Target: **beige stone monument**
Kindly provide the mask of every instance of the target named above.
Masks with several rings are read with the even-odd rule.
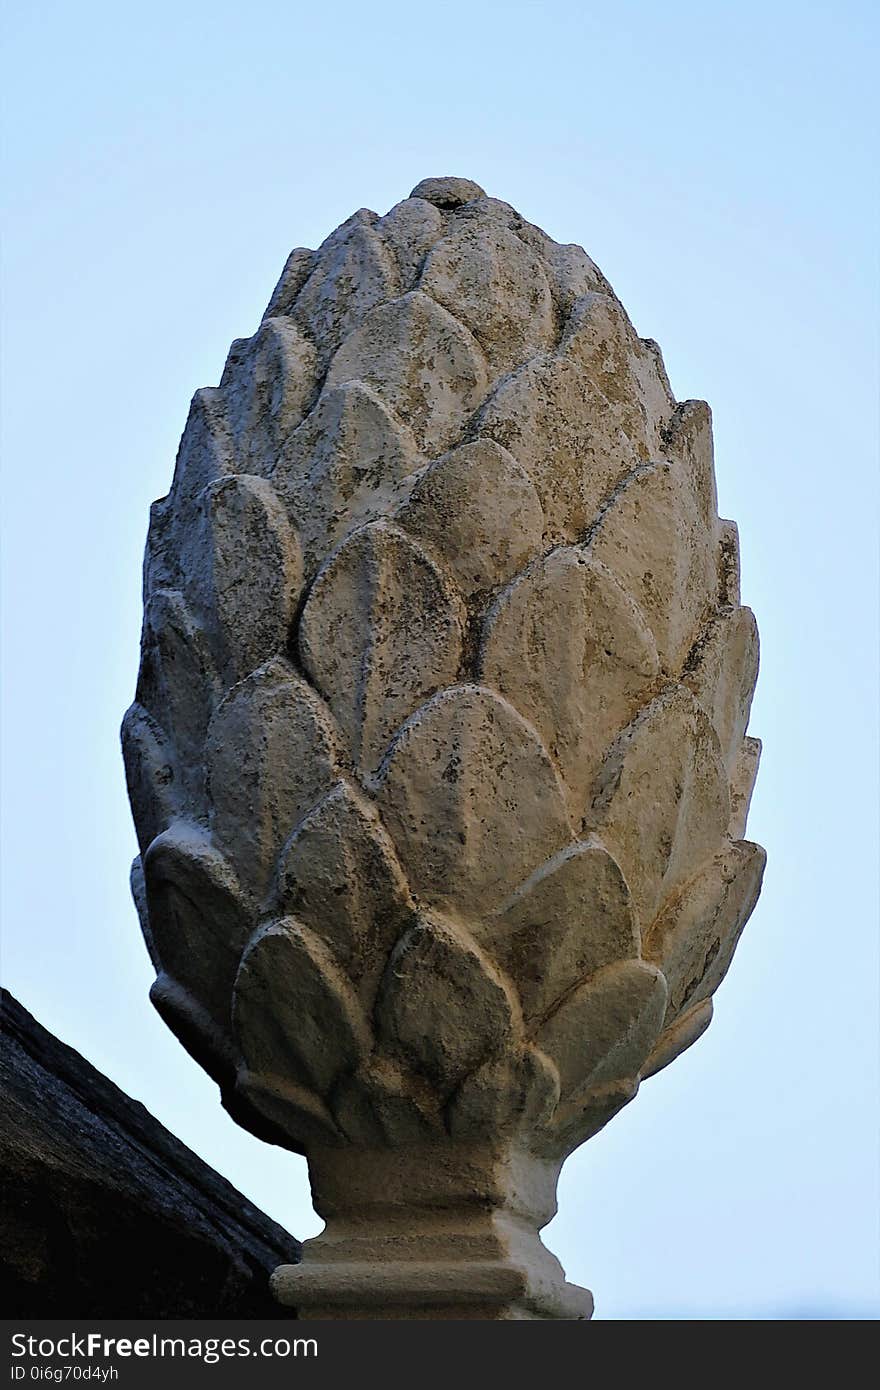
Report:
[[[559,244],[467,179],[427,179],[383,218],[361,209],[314,251],[292,252],[257,333],[233,344],[219,387],[195,393],[169,495],[153,506],[145,565],[145,618],[137,696],[122,725],[128,784],[140,844],[132,885],[157,975],[151,998],[187,1048],[220,1083],[224,1104],[243,1126],[308,1157],[315,1205],[327,1227],[274,1281],[277,1298],[319,1318],[589,1318],[593,1305],[541,1243],[562,1162],[702,1033],[761,884],[764,852],[742,837],[760,746],[745,733],[759,655],[754,615],[739,603],[737,528],[717,516],[710,413],[704,402],[674,401],[656,343],[639,338],[606,280],[580,247]]]

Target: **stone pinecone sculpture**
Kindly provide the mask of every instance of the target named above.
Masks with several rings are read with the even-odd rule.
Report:
[[[465,179],[427,180],[382,218],[361,209],[319,248],[292,252],[257,333],[233,344],[219,387],[195,393],[169,495],[153,507],[145,565],[145,616],[137,697],[122,726],[126,768],[140,845],[132,885],[157,976],[152,999],[187,1047],[220,1082],[228,1108],[246,1126],[295,1150],[347,1144],[376,1149],[505,1133],[535,1153],[559,1158],[600,1128],[639,1086],[699,1036],[760,888],[764,852],[742,838],[760,745],[744,735],[759,657],[754,618],[739,602],[737,528],[717,518],[709,407],[673,399],[656,343],[638,337],[608,283],[581,248],[561,245]]]

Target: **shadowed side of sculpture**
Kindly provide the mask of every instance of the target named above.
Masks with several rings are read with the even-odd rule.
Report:
[[[428,179],[383,218],[361,209],[314,251],[292,252],[257,334],[233,345],[219,388],[196,392],[169,496],[153,506],[145,566],[145,618],[137,698],[122,725],[127,777],[140,843],[132,884],[157,974],[153,1000],[187,1047],[220,1082],[227,1108],[254,1131],[308,1155],[316,1206],[329,1224],[298,1267],[278,1272],[277,1293],[315,1316],[590,1316],[590,1296],[571,1287],[536,1235],[553,1213],[560,1163],[701,1033],[761,883],[763,851],[742,838],[760,745],[745,733],[759,655],[754,617],[739,601],[737,528],[717,516],[709,407],[673,399],[656,343],[640,339],[604,277],[579,246],[562,246],[466,179]]]

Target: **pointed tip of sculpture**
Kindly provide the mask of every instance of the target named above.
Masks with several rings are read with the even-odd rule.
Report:
[[[410,197],[420,198],[442,209],[454,208],[486,196],[484,190],[475,182],[462,178],[449,176],[424,179],[413,188]]]

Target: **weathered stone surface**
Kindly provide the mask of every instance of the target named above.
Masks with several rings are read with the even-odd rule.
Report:
[[[431,202],[421,197],[413,196],[399,203],[377,224],[381,234],[396,256],[403,291],[411,289],[418,279],[426,256],[432,246],[442,234],[443,224],[441,214]]]
[[[551,270],[551,289],[562,313],[568,314],[576,300],[588,293],[613,293],[610,286],[596,265],[581,247],[574,245],[559,245],[543,233],[539,233],[538,246]]]
[[[609,419],[607,400],[580,364],[570,358],[541,353],[501,379],[476,416],[471,429],[475,436],[489,437],[509,451],[533,483],[545,514],[548,536],[552,542],[581,540],[590,522],[613,487],[639,460],[632,441],[622,432],[617,421]]]
[[[289,437],[272,472],[273,485],[287,507],[302,546],[307,574],[312,574],[344,538],[358,526],[388,515],[403,493],[404,480],[423,465],[411,431],[391,413],[375,393],[362,382],[354,380],[334,389],[325,389],[311,413]]]
[[[221,672],[226,689],[286,646],[298,594],[302,585],[302,560],[299,543],[282,504],[267,480],[240,473],[209,484],[199,498],[200,524],[195,525],[192,548],[187,554],[188,590],[207,630],[216,668]]]
[[[715,476],[711,410],[705,401],[692,400],[677,404],[665,432],[663,454],[673,461],[679,461],[684,469],[704,523],[710,527],[717,516],[717,498]]]
[[[295,248],[289,255],[263,317],[265,319],[288,314],[295,303],[300,291],[314,268],[316,253],[306,248]]]
[[[161,588],[149,596],[145,606],[141,664],[137,692],[139,706],[154,718],[157,744],[176,750],[170,764],[174,801],[197,816],[203,813],[205,803],[204,746],[207,728],[221,688],[204,629],[198,623],[180,592]],[[141,741],[146,729],[139,720],[134,750],[124,746],[130,768],[138,783],[150,778],[156,790],[156,774],[145,770],[134,773],[134,760],[153,763],[157,749],[146,751]]]
[[[460,598],[425,550],[388,522],[376,522],[356,532],[341,546],[318,575],[305,604],[299,630],[300,651],[306,671],[327,702],[346,737],[354,762],[366,772],[374,772],[396,730],[431,694],[455,681],[461,658],[464,613]]]
[[[362,209],[328,237],[316,254],[312,271],[288,312],[317,350],[318,360],[324,365],[343,339],[357,328],[369,311],[396,292],[398,277],[393,254],[375,229],[376,215]]]
[[[566,1095],[575,1094],[587,1087],[591,1089],[637,1076],[660,1031],[667,1003],[667,986],[662,972],[640,961],[621,961],[597,973],[565,999],[535,1033],[535,1042],[555,1063],[559,1072],[561,1092]]]
[[[553,303],[547,276],[536,254],[505,226],[476,220],[467,222],[438,242],[427,257],[419,284],[421,290],[432,297],[472,331],[496,374],[505,371],[534,353],[550,347],[556,334]]]
[[[327,1093],[338,1076],[353,1069],[369,1047],[369,1033],[366,1021],[349,982],[320,938],[293,919],[284,919],[261,927],[247,946],[235,984],[234,1029],[242,1054],[250,1073],[285,1076],[289,1071],[295,1081],[321,1095]]]
[[[377,1009],[378,1033],[387,1047],[436,1084],[443,1098],[488,1058],[503,1052],[514,1034],[514,1006],[503,979],[465,937],[461,937],[452,926],[424,919],[413,925],[401,938],[390,958]]]
[[[185,536],[185,524],[189,519],[189,509],[204,488],[218,478],[235,471],[233,442],[226,415],[223,390],[219,388],[201,388],[193,396],[187,422],[178,451],[173,482],[174,508],[162,506],[169,499],[162,499],[155,507],[181,522],[179,529]],[[161,547],[154,543],[148,546],[145,562],[147,570],[161,557],[156,553]],[[171,564],[174,557],[168,557]]]
[[[738,842],[726,846],[685,886],[678,897],[665,908],[655,923],[645,945],[645,955],[663,970],[669,989],[669,1003],[666,1018],[667,1024],[714,992],[726,973],[740,934],[757,900],[765,861],[764,849],[749,842]]]
[[[298,1260],[301,1246],[156,1121],[145,1107],[127,1096],[76,1052],[48,1032],[4,989],[0,1038],[0,1157],[4,1184],[0,1246],[5,1317],[75,1319],[272,1318],[280,1315],[269,1289],[269,1276],[280,1261]]]
[[[609,751],[598,778],[590,816],[616,857],[630,886],[643,936],[663,900],[685,883],[719,844],[727,829],[730,813],[729,792],[715,734],[703,710],[684,687],[676,685],[657,697],[619,736]]]
[[[284,438],[299,422],[313,392],[316,374],[314,346],[287,317],[265,319],[253,338],[239,340],[233,344],[220,383],[226,418],[238,469],[245,473],[259,473],[276,455]]]
[[[177,820],[153,840],[142,859],[150,932],[151,953],[160,970],[192,999],[200,1001],[193,1014],[204,1011],[221,1034],[227,1026],[231,988],[249,930],[248,902],[231,867],[202,826]]]
[[[408,721],[396,738],[379,773],[378,805],[415,891],[434,907],[475,916],[493,910],[505,896],[508,883],[519,881],[570,838],[561,787],[548,756],[531,728],[508,703],[483,686],[451,687],[430,701]]]
[[[735,762],[731,780],[730,792],[731,796],[731,819],[729,829],[730,838],[734,840],[742,839],[745,833],[749,807],[759,766],[762,747],[760,740],[746,736],[742,742]]]
[[[517,981],[523,1012],[528,1022],[541,1019],[568,991],[606,965],[638,956],[639,944],[629,890],[617,864],[597,840],[571,844],[545,863],[489,918],[474,926],[474,935],[491,951],[509,976]]]
[[[638,604],[653,634],[663,669],[671,675],[680,672],[705,616],[709,616],[717,582],[714,537],[702,521],[687,483],[670,464],[660,463],[637,469],[619,489],[600,518],[589,547],[592,557],[604,564]]]
[[[570,308],[560,346],[561,353],[579,364],[604,397],[604,413],[608,424],[616,424],[621,433],[632,441],[639,456],[657,457],[661,453],[675,405],[656,346],[638,338],[621,304],[612,293],[588,292],[577,298]]]
[[[396,858],[391,841],[373,804],[352,782],[340,781],[295,828],[279,859],[277,896],[280,909],[302,921],[323,940],[366,1002],[370,1002],[388,954],[414,913],[407,882]]]
[[[741,579],[738,529],[735,522],[721,519],[718,524],[718,599],[720,608],[738,608],[741,600]]]
[[[677,1018],[669,1027],[664,1028],[651,1052],[641,1068],[642,1079],[646,1079],[665,1067],[701,1037],[711,1021],[713,1013],[713,1001],[708,999],[700,1002]]]
[[[476,340],[457,319],[422,292],[414,292],[375,308],[343,343],[332,362],[326,381],[330,388],[357,379],[375,390],[388,407],[407,421],[420,447],[434,455],[453,443],[469,415],[484,397],[488,378],[485,362]]]
[[[275,656],[233,688],[218,708],[207,733],[204,753],[212,803],[212,829],[219,844],[225,848],[250,892],[257,896],[265,887],[287,835],[335,779],[338,767],[338,739],[326,706],[283,658]]]
[[[139,808],[137,831],[140,851],[146,851],[150,844],[180,813],[181,802],[178,788],[175,783],[174,752],[157,721],[136,701],[125,714],[121,730],[121,738],[129,797]]]
[[[760,884],[763,854],[742,839],[760,744],[745,733],[759,656],[754,618],[740,603],[737,528],[717,516],[710,410],[703,402],[675,402],[656,342],[640,338],[608,282],[581,248],[561,245],[468,179],[426,179],[383,217],[361,209],[313,252],[292,253],[257,335],[234,346],[220,389],[195,398],[169,497],[154,507],[147,549],[142,674],[124,729],[128,782],[142,849],[131,879],[158,972],[153,999],[190,1050],[220,1079],[226,1104],[241,1120],[306,1153],[330,1223],[297,1276],[279,1276],[279,1291],[323,1316],[584,1316],[588,1303],[566,1287],[536,1240],[548,1203],[535,1195],[566,1155],[634,1097],[641,1081],[698,1038]],[[487,1226],[475,1217],[474,1193],[484,1195]],[[436,1234],[449,1204],[448,1241]]]
[[[480,439],[452,450],[420,472],[395,517],[400,526],[432,548],[448,566],[464,598],[469,601],[517,574],[541,548],[545,518],[534,486],[510,454],[492,441]]]
[[[484,197],[484,191],[478,184],[466,179],[454,177],[430,178],[421,181],[412,191],[410,198],[420,198],[442,209],[452,209]]]
[[[580,547],[560,547],[525,570],[503,591],[486,617],[479,658],[480,679],[503,693],[518,710],[532,722],[562,771],[573,821],[584,820],[591,788],[602,758],[618,731],[636,715],[660,669],[656,646],[640,608],[607,568]]]
[[[682,678],[708,714],[719,740],[721,752],[728,774],[732,778],[739,758],[758,672],[758,635],[754,616],[749,608],[739,607],[722,613],[706,626],[687,663]]]
[[[554,1113],[560,1099],[560,1081],[557,1069],[545,1054],[531,1044],[520,1047],[510,1045],[502,1056],[489,1059],[466,1077],[459,1087],[446,1113],[449,1130],[455,1140],[477,1142],[489,1134],[504,1133],[509,1130],[540,1131],[548,1124]]]

